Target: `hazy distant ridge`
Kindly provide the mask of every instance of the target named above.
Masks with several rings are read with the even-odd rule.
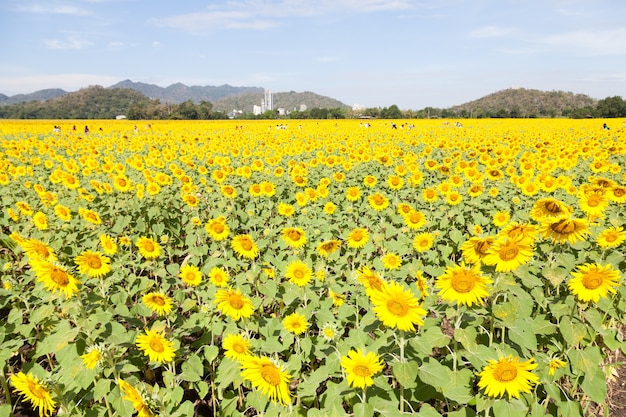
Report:
[[[166,87],[161,87],[154,84],[148,84],[129,80],[125,80],[108,87],[111,88],[129,88],[140,92],[149,98],[154,99],[158,99],[162,101],[176,103],[181,103],[188,100],[198,103],[201,101],[207,101],[212,103],[224,97],[234,95],[245,93],[263,93],[264,89],[261,87],[238,87],[225,84],[218,86],[190,86],[180,83],[176,83]]]

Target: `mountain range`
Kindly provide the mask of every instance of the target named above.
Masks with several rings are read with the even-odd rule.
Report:
[[[227,112],[236,109],[251,113],[254,105],[260,105],[263,98],[265,89],[261,87],[242,87],[225,84],[218,86],[190,86],[180,83],[172,84],[166,87],[161,87],[157,85],[131,81],[127,79],[106,88],[110,89],[123,88],[137,91],[151,99],[156,99],[165,102],[178,104],[190,100],[195,103],[206,101],[212,103],[214,110]],[[310,108],[318,107],[323,108],[347,108],[347,105],[337,100],[310,92],[297,93],[293,91],[284,93],[273,93],[274,108],[282,107],[291,110],[299,107],[303,104]],[[66,95],[70,93],[62,89],[46,89],[27,94],[20,94],[12,96],[0,95],[0,106],[9,105],[33,101],[44,101]]]

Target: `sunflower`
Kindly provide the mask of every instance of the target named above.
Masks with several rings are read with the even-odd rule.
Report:
[[[366,293],[369,297],[374,292],[381,291],[383,286],[385,282],[380,276],[370,269],[365,266],[357,271],[357,278],[360,283],[365,287]]]
[[[550,219],[559,219],[565,217],[569,217],[573,211],[571,207],[562,201],[552,198],[544,198],[536,201],[531,209],[530,216],[533,220],[540,222]]]
[[[417,271],[416,274],[416,285],[418,289],[420,292],[420,300],[422,300],[429,296],[428,285],[428,283],[426,279],[421,271]]]
[[[337,325],[333,323],[329,322],[328,322],[324,324],[320,330],[319,334],[327,341],[331,341],[335,339],[338,334],[338,332]]]
[[[418,252],[424,252],[430,249],[433,245],[435,237],[432,233],[426,232],[418,234],[414,237],[413,242],[413,248]]]
[[[402,188],[404,184],[404,180],[399,176],[395,175],[392,175],[387,178],[387,184],[390,189],[394,190],[398,190]]]
[[[278,214],[284,217],[290,217],[294,214],[295,210],[293,206],[289,204],[285,203],[279,203],[277,209]]]
[[[231,231],[228,226],[225,222],[225,218],[222,216],[217,217],[217,218],[209,220],[205,226],[205,229],[209,236],[216,241],[220,241],[226,239]]]
[[[300,335],[308,329],[309,323],[304,315],[297,312],[294,312],[283,319],[282,323],[284,328],[288,331],[296,335]]]
[[[372,376],[381,371],[385,366],[379,356],[373,352],[363,352],[359,349],[354,350],[350,350],[347,355],[341,357],[341,366],[346,374],[346,378],[349,385],[355,388],[359,388],[364,389],[369,386],[373,385],[373,381]]]
[[[263,194],[263,190],[260,183],[254,183],[249,186],[249,191],[248,189],[249,194],[253,197],[259,197]]]
[[[366,175],[363,180],[363,184],[368,187],[371,188],[375,186],[378,180],[377,179],[377,178],[371,175]]]
[[[469,263],[476,264],[480,263],[487,255],[490,248],[495,241],[495,237],[487,236],[489,237],[473,237],[468,240],[461,245],[461,249],[464,260]]]
[[[361,190],[359,187],[353,186],[355,187],[348,187],[345,192],[345,196],[348,201],[353,202],[357,200],[361,197]]]
[[[612,226],[600,232],[597,238],[597,242],[600,247],[605,248],[611,248],[620,246],[626,239],[626,232],[624,232],[624,227],[619,227]]]
[[[145,330],[145,334],[138,335],[136,339],[136,346],[153,362],[167,363],[172,361],[175,356],[175,351],[173,347],[173,343],[164,337],[161,332],[149,330]]]
[[[318,253],[323,256],[327,257],[334,252],[339,249],[341,245],[341,241],[334,239],[332,240],[324,241],[318,244],[317,249]]]
[[[34,408],[38,409],[39,416],[51,416],[55,409],[55,402],[52,398],[50,390],[37,378],[30,373],[27,375],[22,372],[10,376],[10,381],[14,388],[14,391],[25,398]]]
[[[378,192],[376,193],[368,196],[368,202],[371,208],[379,212],[385,209],[389,206],[389,200],[386,196],[381,193]]]
[[[479,183],[474,183],[467,191],[467,193],[470,197],[475,198],[483,194],[484,190],[484,189],[483,185]]]
[[[239,256],[250,259],[254,259],[258,255],[259,251],[257,246],[249,234],[240,234],[235,236],[232,240],[231,244],[233,249]]]
[[[88,348],[85,354],[80,356],[82,360],[84,366],[88,369],[93,369],[102,362],[103,356],[101,347],[97,345]]]
[[[422,191],[422,198],[425,202],[430,203],[436,202],[435,201],[439,198],[436,188],[432,187],[428,187],[430,188],[424,188]]]
[[[172,300],[168,296],[163,293],[158,293],[152,292],[147,294],[142,297],[143,304],[147,306],[151,310],[161,316],[165,316],[171,312],[173,307]]]
[[[339,307],[343,305],[344,304],[345,296],[342,294],[335,293],[335,292],[329,289],[329,295],[333,300],[333,304],[335,307]]]
[[[349,232],[347,239],[347,243],[349,247],[354,248],[362,248],[367,243],[369,239],[369,235],[368,231],[364,228],[356,228]]]
[[[550,375],[554,375],[557,369],[567,366],[567,363],[557,358],[551,358],[549,362],[548,363],[548,374]]]
[[[40,258],[34,258],[29,261],[31,266],[36,275],[38,281],[42,283],[46,289],[54,293],[58,292],[63,294],[68,298],[70,298],[79,291],[77,285],[81,283],[62,267]]]
[[[423,227],[427,222],[426,217],[422,212],[418,210],[412,209],[407,215],[403,216],[404,222],[411,230],[417,230]]]
[[[33,238],[24,240],[19,244],[29,258],[40,258],[49,262],[53,262],[58,258],[50,246],[43,242]]]
[[[486,255],[481,261],[486,265],[495,265],[496,272],[505,272],[512,271],[529,262],[533,256],[533,251],[532,240],[520,236],[515,238],[505,237],[498,238],[489,248]]]
[[[20,213],[27,216],[32,216],[33,212],[33,211],[30,205],[26,202],[22,201],[19,201],[15,203],[15,204],[19,212]]]
[[[539,377],[530,371],[536,368],[537,364],[533,363],[534,358],[524,362],[520,362],[520,357],[507,356],[496,360],[489,360],[488,363],[478,375],[480,379],[478,383],[479,388],[484,389],[486,395],[493,397],[502,397],[505,391],[508,393],[509,399],[513,397],[519,398],[520,392],[529,393],[533,385],[539,381]]]
[[[268,181],[264,181],[260,183],[261,191],[262,189],[262,194],[267,197],[271,197],[275,195],[276,191],[276,187],[274,183]]]
[[[615,287],[619,286],[620,274],[618,270],[614,270],[610,264],[604,265],[588,263],[577,267],[577,271],[572,273],[573,278],[568,281],[568,287],[573,294],[577,296],[580,301],[585,302],[593,301],[597,303],[601,297],[606,298],[608,293],[612,294],[616,292]]]
[[[590,193],[581,192],[579,195],[579,206],[582,211],[587,215],[591,217],[603,217],[605,211],[609,204],[609,200],[603,191],[599,192],[588,192]]]
[[[95,225],[99,225],[103,222],[102,221],[100,217],[96,212],[92,210],[79,207],[79,215],[87,222]]]
[[[298,249],[303,247],[307,241],[306,234],[304,230],[300,228],[288,227],[283,229],[281,233],[283,239],[287,244],[289,246],[295,249]]]
[[[268,356],[255,356],[249,355],[240,359],[241,367],[241,376],[250,382],[254,388],[260,390],[263,394],[268,396],[273,402],[278,402],[286,406],[291,405],[291,398],[289,390],[289,384],[291,377],[283,368],[281,365],[275,364]]]
[[[493,281],[483,276],[479,265],[471,265],[467,266],[463,263],[446,268],[444,274],[438,277],[435,283],[435,287],[439,289],[440,296],[443,300],[462,305],[472,306],[474,304],[483,304],[482,299],[489,296],[488,287]]]
[[[458,192],[456,191],[452,191],[446,194],[446,202],[451,206],[455,206],[461,203],[463,199],[462,195]]]
[[[499,233],[499,236],[507,236],[513,238],[521,237],[527,239],[534,241],[537,237],[538,231],[536,226],[530,223],[511,222],[504,227]]]
[[[235,290],[231,288],[223,290],[218,290],[215,295],[215,301],[214,301],[221,313],[226,315],[237,321],[243,318],[249,318],[254,312],[254,308],[250,299],[243,295],[239,289]]]
[[[326,203],[325,204],[323,208],[324,213],[331,215],[334,214],[337,208],[336,204],[330,201]]]
[[[386,253],[381,259],[384,268],[388,270],[397,270],[402,264],[402,258],[398,255],[394,253]]]
[[[607,194],[609,199],[614,202],[620,204],[625,203],[626,201],[626,186],[620,185],[616,185],[612,187],[611,187],[608,192]]]
[[[402,216],[408,215],[411,211],[413,209],[410,204],[406,203],[399,203],[398,205],[397,203],[396,209],[397,213]]]
[[[251,344],[250,340],[239,334],[229,334],[224,337],[222,342],[222,346],[225,351],[225,356],[234,360],[240,360],[245,357],[251,354]]]
[[[132,184],[131,182],[126,175],[122,174],[119,174],[114,177],[113,181],[113,185],[116,190],[123,192],[131,191],[132,189]]]
[[[105,254],[109,255],[113,255],[118,252],[117,251],[118,248],[114,238],[106,234],[104,234],[99,237],[100,243]]]
[[[310,266],[300,260],[296,260],[288,264],[285,271],[285,276],[289,281],[298,286],[302,287],[306,285],[311,281],[312,277],[312,270]]]
[[[48,227],[48,223],[46,215],[42,212],[37,211],[33,216],[32,219],[34,224],[37,229],[42,230],[46,230]]]
[[[186,264],[181,267],[178,276],[188,286],[197,286],[201,283],[202,279],[202,274],[198,267],[194,265]]]
[[[568,242],[571,244],[585,240],[589,232],[588,228],[588,224],[585,220],[569,218],[557,218],[559,219],[544,222],[540,227],[540,233],[544,239],[549,239],[555,243],[564,243]]]
[[[90,277],[103,277],[111,271],[110,263],[110,259],[99,252],[91,251],[84,251],[78,256],[74,258],[74,263],[78,266],[79,272]]]
[[[136,241],[136,245],[138,248],[140,253],[144,258],[149,259],[154,259],[158,258],[161,252],[161,246],[156,241],[151,238],[146,237],[142,236]]]
[[[156,415],[150,409],[146,404],[146,403],[137,389],[130,384],[123,380],[119,378],[118,383],[119,387],[124,399],[131,402],[133,407],[138,413],[137,417],[155,417]]]
[[[497,211],[493,216],[493,224],[497,227],[502,227],[508,224],[510,220],[510,213],[505,211]]]
[[[210,282],[214,285],[218,287],[226,287],[229,281],[229,277],[227,272],[221,268],[215,267],[210,270],[208,275]]]
[[[233,186],[229,185],[223,185],[221,188],[221,193],[226,197],[230,199],[234,199],[237,195],[237,191]]]
[[[417,299],[410,289],[405,289],[401,284],[394,282],[390,282],[382,285],[380,291],[371,291],[370,298],[374,307],[373,309],[379,319],[385,326],[393,328],[396,327],[400,330],[405,331],[415,331],[415,324],[420,325],[424,324],[423,318],[426,314],[425,310],[421,308]]]

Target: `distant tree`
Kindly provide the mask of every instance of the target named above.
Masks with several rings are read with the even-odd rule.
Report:
[[[380,117],[386,119],[401,119],[402,117],[402,113],[398,107],[398,106],[394,104],[387,108],[384,108],[381,110]]]
[[[599,117],[609,118],[626,117],[626,102],[619,96],[613,96],[598,101],[596,108],[598,113]]]

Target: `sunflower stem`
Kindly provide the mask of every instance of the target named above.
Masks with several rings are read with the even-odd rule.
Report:
[[[5,394],[5,399],[7,406],[8,404],[11,411],[10,412],[9,417],[13,417],[12,409],[12,405],[10,393],[8,383],[5,372],[3,366],[3,368],[0,372],[0,381],[2,385],[2,389]]]
[[[405,346],[405,332],[401,330],[400,333],[399,345],[400,351],[400,362],[403,363],[405,362],[404,348]],[[404,388],[401,383],[400,386],[399,398],[400,404],[400,412],[404,412]]]

